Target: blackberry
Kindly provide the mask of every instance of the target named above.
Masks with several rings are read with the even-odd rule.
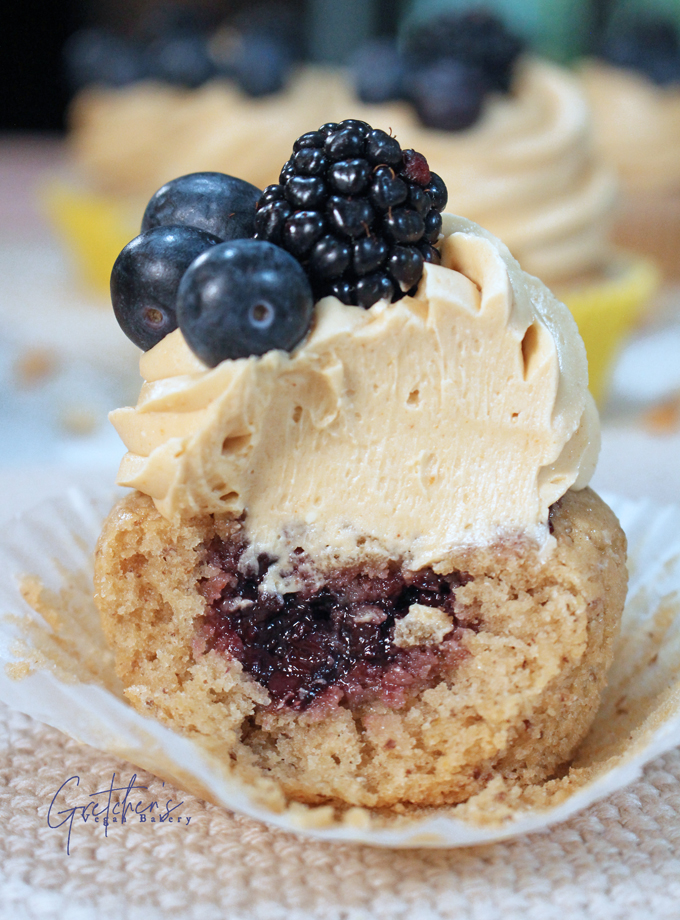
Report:
[[[342,122],[322,125],[318,130],[305,133],[295,141],[290,159],[282,168],[278,185],[267,186],[258,203],[255,218],[255,238],[281,246],[297,259],[309,277],[315,299],[332,294],[346,304],[368,308],[381,298],[395,301],[414,290],[420,280],[425,262],[439,263],[439,253],[436,246],[442,224],[441,213],[448,199],[443,179],[430,171],[426,158],[412,149],[403,150],[394,137],[359,120],[349,119]]]
[[[641,72],[658,85],[663,86],[680,83],[680,36],[674,23],[667,19],[649,14],[632,17],[620,17],[611,24],[604,38],[599,53],[603,58],[616,66],[633,69]]]
[[[414,71],[430,67],[437,62],[453,60],[483,73],[489,89],[504,92],[510,89],[514,64],[523,49],[523,42],[507,30],[501,20],[492,14],[482,10],[471,10],[461,14],[446,13],[413,28],[405,40],[405,57]]]

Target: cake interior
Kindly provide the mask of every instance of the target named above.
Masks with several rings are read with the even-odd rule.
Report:
[[[362,703],[377,698],[390,708],[403,707],[408,697],[432,686],[469,654],[461,643],[464,629],[479,629],[479,621],[455,614],[455,590],[472,579],[464,573],[436,574],[431,567],[412,572],[396,562],[386,562],[380,567],[347,567],[321,576],[314,572],[300,547],[294,551],[289,568],[299,590],[281,595],[263,591],[269,567],[278,561],[261,554],[256,570],[244,568],[242,560],[247,545],[239,539],[224,540],[217,536],[201,549],[210,575],[201,579],[197,588],[206,601],[206,615],[198,630],[198,651],[215,650],[240,662],[244,670],[269,692],[272,708],[288,707],[296,711]],[[440,641],[406,646],[395,644],[396,623],[408,616],[413,604],[445,613],[450,623]]]
[[[625,538],[611,510],[590,490],[567,493],[552,512],[547,546],[541,547],[518,537],[452,554],[440,568],[413,572],[399,560],[363,558],[359,567],[344,566],[325,573],[293,545],[284,559],[255,558],[244,521],[225,516],[173,522],[161,517],[148,497],[135,492],[121,500],[108,518],[98,545],[95,573],[96,598],[127,698],[137,709],[201,743],[254,790],[266,788],[281,809],[287,801],[382,808],[457,804],[500,781],[519,787],[546,781],[567,763],[592,722],[606,678],[626,591]],[[280,573],[284,592],[273,590],[273,571]]]

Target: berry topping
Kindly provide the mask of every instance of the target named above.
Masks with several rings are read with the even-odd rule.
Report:
[[[414,70],[442,60],[454,60],[466,65],[477,68],[483,73],[489,89],[508,93],[511,83],[514,63],[523,49],[523,42],[508,31],[500,19],[485,10],[470,10],[461,14],[445,13],[411,29],[405,40],[405,55]]]
[[[377,39],[366,43],[357,53],[353,62],[357,95],[363,102],[378,104],[398,99],[402,96],[405,71],[404,63],[395,43],[386,39]]]
[[[111,297],[116,318],[123,331],[138,346],[146,352],[177,327],[176,310],[177,291],[184,273],[195,259],[207,249],[222,241],[216,236],[196,227],[181,226],[167,227],[163,226],[147,230],[124,247],[114,265],[111,276]]]
[[[344,195],[356,195],[362,193],[368,184],[371,174],[371,168],[366,159],[351,159],[334,163],[329,172],[329,183],[334,190]]]
[[[352,250],[348,243],[331,235],[326,235],[317,242],[312,251],[309,262],[312,273],[323,279],[330,279],[339,278],[350,265]]]
[[[177,32],[159,38],[150,45],[147,52],[151,72],[155,78],[171,84],[193,88],[201,86],[216,74],[216,67],[209,54],[206,37],[198,32],[191,32],[184,34]]]
[[[183,225],[200,228],[224,240],[253,237],[255,230],[255,208],[262,194],[256,187],[240,179],[217,172],[201,172],[183,176],[169,182],[156,192],[149,201],[142,220],[142,232],[157,226]]]
[[[215,246],[193,262],[181,281],[177,299],[177,318],[186,342],[205,363],[212,367],[224,360],[263,354],[272,349],[290,350],[307,334],[313,314],[313,300],[310,285],[305,273],[293,256],[269,242],[250,240],[237,240]]]
[[[410,96],[421,122],[426,126],[437,130],[458,131],[469,127],[476,123],[480,116],[487,90],[486,82],[482,72],[479,68],[451,59],[443,59],[418,69],[414,74],[410,87]]]
[[[339,124],[329,123],[303,135],[295,142],[291,159],[282,168],[279,185],[269,186],[260,198],[255,219],[256,239],[280,245],[298,260],[308,274],[316,299],[331,294],[347,304],[369,307],[379,299],[397,300],[417,285],[425,262],[438,262],[439,254],[435,247],[441,227],[441,210],[447,202],[446,188],[440,177],[431,172],[424,156],[412,149],[402,150],[396,138],[359,120],[349,119]]]
[[[432,202],[432,206],[438,211],[443,211],[448,201],[448,192],[445,184],[442,178],[435,173],[431,172],[431,178],[426,190],[430,196]]]
[[[287,221],[294,211],[288,202],[281,200],[267,202],[257,211],[255,221],[256,234],[259,238],[266,239],[276,244],[281,244],[283,231]]]
[[[285,198],[295,207],[308,209],[322,206],[328,196],[328,192],[324,182],[319,176],[292,175],[285,185]]]
[[[623,15],[615,18],[606,33],[601,50],[601,56],[617,66],[634,69],[644,74],[657,84],[661,86],[680,82],[680,36],[674,23],[667,19],[648,13],[635,16]]]
[[[329,222],[333,230],[346,237],[353,238],[370,233],[370,226],[374,217],[374,212],[370,204],[366,199],[358,198],[347,198],[340,196],[334,196],[329,200],[327,209]]]
[[[367,43],[355,56],[354,69],[358,95],[363,101],[376,103],[402,99],[413,103],[421,123],[434,129],[456,131],[468,128],[480,117],[485,97],[491,91],[507,93],[511,86],[515,63],[523,48],[522,42],[506,30],[502,22],[490,13],[480,10],[470,10],[462,13],[446,12],[423,21],[417,15],[411,17],[400,49],[396,44],[384,39]],[[366,155],[370,162],[394,163],[381,154],[374,160],[372,150],[367,149]]]
[[[431,174],[426,160],[424,156],[412,149],[403,150],[403,174],[408,180],[421,186],[427,186],[431,178]]]

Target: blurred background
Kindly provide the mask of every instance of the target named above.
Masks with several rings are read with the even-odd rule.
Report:
[[[361,0],[195,0],[189,4],[147,0],[64,0],[42,5],[28,0],[14,5],[0,36],[0,320],[0,475],[5,479],[0,517],[65,486],[95,477],[111,481],[124,448],[105,419],[109,409],[137,401],[139,351],[123,336],[112,315],[105,287],[116,252],[134,235],[148,194],[180,171],[228,167],[261,187],[278,179],[278,146],[289,150],[300,123],[355,106],[358,117],[412,120],[424,153],[430,141],[456,172],[460,151],[494,137],[495,124],[521,110],[528,139],[542,113],[533,114],[521,63],[527,55],[566,72],[588,107],[588,127],[572,143],[589,152],[563,168],[564,184],[595,171],[593,156],[617,182],[617,202],[607,219],[610,261],[555,276],[555,288],[573,310],[589,349],[591,380],[603,418],[603,452],[595,484],[601,489],[665,502],[680,499],[680,0]],[[481,85],[479,60],[497,62],[511,46],[514,69],[503,86]],[[472,203],[464,213],[504,236]],[[465,164],[467,182],[489,180],[480,166],[478,180]],[[270,145],[276,168],[258,154]],[[536,232],[550,235],[549,221]]]

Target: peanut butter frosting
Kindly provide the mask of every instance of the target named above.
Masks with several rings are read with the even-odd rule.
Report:
[[[583,84],[593,111],[596,144],[604,159],[618,170],[624,189],[631,192],[680,192],[680,89],[678,85],[658,86],[643,74],[601,62],[591,61],[582,67]]]
[[[344,74],[316,67],[301,68],[285,92],[261,99],[249,99],[229,83],[215,81],[198,90],[183,90],[149,82],[121,90],[91,89],[79,96],[72,112],[72,141],[77,160],[98,187],[114,193],[147,197],[171,178],[192,171],[213,170],[239,176],[261,188],[278,180],[279,168],[289,157],[295,137],[328,121],[357,116],[426,152],[429,164],[447,183],[451,207],[500,236],[526,270],[555,285],[602,269],[612,260],[608,237],[617,188],[612,174],[592,148],[590,114],[577,79],[562,68],[530,57],[520,63],[512,94],[489,96],[479,123],[464,131],[452,133],[423,128],[410,104],[366,105],[356,99]]]
[[[322,567],[342,558],[344,565],[375,552],[417,567],[441,565],[453,548],[486,543],[513,534],[546,541],[549,507],[570,488],[584,488],[593,472],[599,447],[598,415],[588,391],[586,354],[571,314],[539,280],[523,272],[502,242],[466,219],[445,214],[441,266],[427,264],[416,294],[394,303],[380,301],[368,310],[345,305],[331,296],[318,302],[311,333],[291,354],[276,349],[258,357],[226,360],[211,370],[190,351],[178,329],[141,357],[142,390],[136,407],[116,410],[110,417],[127,448],[117,481],[150,495],[160,513],[171,521],[208,513],[245,514],[245,530],[255,558],[262,551],[282,558],[300,546]]]

